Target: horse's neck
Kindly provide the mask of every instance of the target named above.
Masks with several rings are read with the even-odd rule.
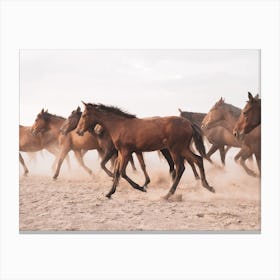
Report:
[[[106,115],[100,114],[98,123],[103,127],[104,127],[107,132],[108,132],[112,139],[116,139],[119,134],[119,133],[124,125],[124,124],[128,119],[121,117],[112,115],[114,116],[111,117]]]
[[[224,125],[223,126],[227,129],[228,129],[232,132],[233,129],[235,125],[238,120],[239,116],[241,112],[241,108],[239,112],[238,108],[234,109],[235,111],[236,109],[236,113],[233,113],[233,108],[230,108],[229,112],[225,115],[225,119],[226,121]]]
[[[49,122],[50,130],[51,131],[56,135],[58,135],[60,133],[60,129],[62,125],[65,120],[66,119],[60,118],[52,117],[50,123]]]

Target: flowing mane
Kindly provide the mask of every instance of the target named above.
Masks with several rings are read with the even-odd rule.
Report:
[[[53,118],[64,120],[66,119],[64,117],[53,114],[51,114],[47,112],[43,112],[42,116],[47,120]]]
[[[107,106],[103,104],[94,104],[88,103],[92,106],[97,110],[103,112],[112,113],[119,116],[126,118],[136,118],[136,115],[134,115],[124,111],[121,109],[115,106]]]

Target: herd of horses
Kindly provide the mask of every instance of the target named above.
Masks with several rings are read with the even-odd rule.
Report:
[[[31,127],[19,126],[19,152],[37,152],[45,149],[56,157],[52,168],[56,169],[52,178],[57,179],[62,164],[65,159],[69,162],[68,152],[72,150],[78,162],[88,173],[92,174],[91,169],[85,165],[83,158],[86,152],[90,150],[97,150],[101,161],[101,167],[113,180],[112,187],[106,196],[110,198],[114,193],[121,177],[125,179],[133,188],[145,192],[150,180],[143,157],[143,152],[159,151],[165,158],[169,166],[169,170],[172,180],[171,188],[164,198],[167,199],[174,194],[185,169],[184,164],[186,160],[193,170],[195,178],[201,180],[202,186],[211,192],[215,192],[214,188],[207,182],[204,167],[203,159],[207,160],[212,163],[211,155],[219,150],[222,164],[225,164],[225,157],[228,150],[232,147],[240,148],[234,159],[241,164],[247,174],[256,176],[255,172],[246,165],[246,160],[255,156],[259,172],[261,172],[261,100],[257,94],[254,98],[248,91],[248,100],[243,110],[225,102],[222,98],[213,106],[207,114],[190,112],[185,112],[179,109],[180,116],[139,118],[116,107],[83,102],[84,106],[83,113],[79,106],[67,119],[50,113],[42,109]],[[145,183],[141,186],[135,182],[127,175],[126,170],[128,163],[135,169],[134,161],[131,154],[135,153],[145,177]],[[25,175],[29,172],[21,154],[19,153],[19,158],[24,170]],[[206,154],[204,143],[205,137],[212,146]],[[106,167],[107,161],[111,161],[112,170]],[[197,172],[196,165],[199,169],[200,177]],[[195,148],[199,155],[194,152]]]

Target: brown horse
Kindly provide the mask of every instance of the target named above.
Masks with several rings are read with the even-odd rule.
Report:
[[[115,192],[121,175],[133,188],[146,192],[146,188],[138,185],[127,176],[126,172],[126,168],[130,155],[134,152],[156,151],[163,149],[168,149],[175,164],[176,175],[168,194],[164,197],[167,199],[174,193],[185,169],[184,164],[184,158],[197,164],[200,170],[202,185],[210,191],[214,192],[214,188],[210,187],[206,179],[203,164],[203,159],[199,156],[194,154],[189,147],[193,137],[196,145],[200,153],[205,155],[205,150],[201,136],[189,121],[180,117],[158,117],[141,119],[133,115],[126,113],[115,107],[98,104],[84,103],[85,109],[79,122],[77,129],[77,133],[82,136],[90,127],[94,127],[98,123],[104,127],[108,131],[115,146],[118,151],[118,157],[115,167],[115,175],[112,187],[107,195],[108,199]]]
[[[104,151],[104,155],[101,161],[101,166],[109,176],[113,177],[113,173],[106,168],[106,163],[111,159],[113,163],[117,157],[118,153],[108,132],[101,126],[98,123],[94,128],[90,127],[88,131],[96,137],[99,145],[102,149]],[[81,117],[82,113],[79,106],[76,110],[72,111],[71,115],[66,120],[62,126],[60,130],[65,135],[74,130],[77,126]],[[174,180],[175,174],[174,163],[170,154],[167,149],[163,149],[160,151],[166,160],[169,166],[169,172]],[[142,153],[136,153],[139,162],[142,170],[145,176],[145,181],[144,185],[146,186],[150,183],[150,179],[147,173]],[[195,178],[199,179],[197,172],[192,162],[189,162],[193,170]],[[129,160],[131,164],[133,169],[136,170],[133,160],[132,155]]]
[[[212,161],[210,157],[213,154],[218,150],[219,150],[222,164],[225,165],[225,158],[227,151],[232,147],[228,146],[227,145],[226,149],[224,143],[220,141],[220,139],[219,135],[229,133],[222,127],[216,126],[218,127],[214,127],[211,129],[202,129],[202,133],[212,145],[206,155],[206,159],[208,159],[211,163]],[[203,119],[204,119],[206,115],[205,113],[201,113],[193,112],[183,111],[179,108],[180,116],[186,118],[198,126],[201,127]]]
[[[258,93],[254,98],[250,92],[248,92],[248,100],[246,105],[242,111],[242,113],[239,118],[234,128],[233,133],[238,139],[240,139],[244,138],[244,135],[247,134],[255,128],[261,124],[261,100],[258,95]]]
[[[46,132],[38,133],[37,135],[33,135],[31,131],[31,127],[19,125],[19,151],[22,152],[37,152],[42,150],[45,149],[52,154],[57,158],[58,152],[58,142],[56,138],[53,134]],[[21,154],[19,152],[19,158],[20,162],[23,166],[25,175],[29,172],[27,167],[26,166],[23,158]],[[56,161],[56,159],[54,163],[53,167],[55,165]]]
[[[254,176],[256,175],[252,170],[248,168],[245,162],[248,158],[252,156],[253,152],[252,150],[252,146],[256,140],[257,134],[255,133],[249,134],[246,136],[246,140],[242,141],[237,140],[232,133],[234,127],[241,113],[241,109],[238,108],[230,104],[225,103],[222,97],[210,110],[204,119],[202,123],[202,128],[209,129],[218,126],[223,127],[227,130],[226,134],[219,135],[220,141],[224,143],[225,145],[229,145],[233,147],[242,148],[239,152],[235,157],[235,161],[238,161],[240,158],[240,164],[249,175]]]
[[[64,136],[60,132],[61,127],[66,119],[63,117],[48,113],[47,111],[42,110],[38,115],[31,129],[32,133],[36,135],[41,132],[48,132],[54,136],[57,140],[59,144],[60,149],[59,150],[58,160],[56,170],[53,179],[55,179],[58,177],[61,166],[65,158],[70,150],[74,150],[73,151],[80,165],[90,174],[92,174],[92,172],[85,164],[83,160],[83,155],[85,151],[96,149],[102,156],[103,154],[102,150],[99,146],[96,137],[87,132],[83,137],[78,137],[73,131]]]
[[[250,92],[248,92],[248,100],[246,105],[242,111],[238,120],[233,130],[233,133],[237,139],[242,140],[246,142],[249,135],[254,134],[255,136],[255,141],[252,143],[251,148],[252,151],[255,156],[260,173],[261,171],[261,100],[257,94],[254,98]]]

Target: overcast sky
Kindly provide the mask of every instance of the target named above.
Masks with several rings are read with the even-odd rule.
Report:
[[[227,102],[239,107],[243,107],[247,98],[247,92],[260,93],[260,52],[256,50],[124,50],[120,51],[66,50],[38,50],[34,51],[22,50],[20,54],[20,123],[24,125],[31,125],[42,108],[48,109],[50,113],[53,113],[67,117],[76,106],[81,105],[81,101],[116,105],[140,117],[155,116],[178,115],[178,108],[189,111],[202,112],[207,112],[220,97],[224,97]]]

